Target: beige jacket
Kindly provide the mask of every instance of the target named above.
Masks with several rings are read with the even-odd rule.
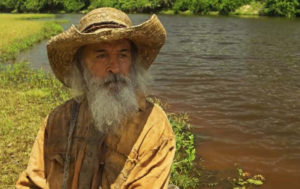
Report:
[[[69,174],[68,188],[77,189],[97,189],[101,187],[103,189],[114,188],[118,189],[123,188],[133,188],[152,189],[167,188],[170,174],[170,168],[174,157],[175,149],[175,138],[169,122],[165,113],[159,106],[151,104],[143,98],[139,103],[140,110],[134,115],[132,119],[124,123],[124,129],[112,134],[108,134],[101,143],[101,138],[93,126],[91,117],[86,99],[81,101],[75,130],[73,136]],[[20,176],[16,184],[16,188],[46,188],[57,189],[61,188],[63,175],[64,163],[72,106],[75,100],[70,100],[58,107],[48,116],[45,122],[39,131],[32,150],[27,168]]]

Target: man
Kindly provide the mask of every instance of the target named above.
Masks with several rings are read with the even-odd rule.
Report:
[[[170,175],[170,169],[175,151],[175,138],[167,118],[162,109],[146,100],[145,95],[147,76],[147,70],[154,60],[165,41],[166,35],[165,30],[155,14],[149,20],[137,26],[132,26],[131,21],[125,13],[112,8],[100,8],[92,11],[81,19],[78,27],[73,26],[69,29],[51,39],[47,46],[49,61],[55,76],[64,84],[80,93],[80,95],[66,102],[50,113],[40,130],[34,143],[27,169],[21,175],[16,185],[17,188],[73,188],[77,189],[101,188],[105,189],[112,188],[167,188]]]

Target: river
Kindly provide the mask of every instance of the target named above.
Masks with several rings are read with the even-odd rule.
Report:
[[[169,111],[189,113],[196,138],[197,155],[204,159],[203,164],[209,169],[223,171],[231,168],[236,164],[251,173],[263,174],[267,179],[262,188],[282,189],[286,188],[295,189],[300,188],[300,30],[300,19],[294,19],[259,17],[261,18],[176,16],[159,15],[159,16],[167,31],[167,41],[160,54],[150,69],[154,80],[152,86],[153,94],[160,97],[169,104]],[[45,46],[47,42],[42,42],[19,55],[18,61],[29,60],[33,67],[40,67],[49,70]],[[57,19],[66,19],[71,22],[63,25],[65,29],[69,27],[71,23],[77,24],[81,15],[75,14],[73,15],[57,15]],[[129,15],[135,24],[145,21],[150,16],[145,14]]]

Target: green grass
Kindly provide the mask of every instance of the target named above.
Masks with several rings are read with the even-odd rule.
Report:
[[[175,13],[175,11],[171,9],[166,9],[168,10],[162,10],[158,13],[162,14],[169,15],[174,15]]]
[[[0,121],[0,188],[14,188],[14,185],[19,175],[26,167],[33,142],[39,128],[43,120],[52,109],[63,102],[69,97],[69,93],[67,89],[63,87],[61,83],[52,76],[41,71],[36,71],[29,69],[28,63],[21,63],[23,64],[5,65],[7,66],[2,65],[0,68]]]
[[[45,14],[0,14],[0,48],[0,63],[6,61],[10,59],[14,59],[18,53],[22,50],[26,49],[31,46],[37,42],[50,37],[62,31],[62,27],[54,21],[36,21],[33,19],[46,18],[53,18],[55,15]]]
[[[32,145],[38,130],[43,120],[50,111],[70,97],[70,91],[65,87],[53,76],[42,71],[38,71],[30,69],[27,63],[19,63],[19,64],[0,66],[0,107],[3,107],[0,112],[0,163],[1,167],[0,172],[0,188],[13,188],[15,182],[19,175],[26,167]],[[183,188],[195,188],[199,181],[194,164],[195,157],[194,136],[189,130],[190,126],[187,121],[188,119],[186,115],[172,114],[168,114],[171,123],[176,136],[176,153],[174,163],[172,167],[171,178],[171,182]],[[160,103],[156,99],[154,103]]]
[[[257,15],[257,16],[261,14],[263,10],[264,6],[263,3],[257,1],[253,1],[251,2],[249,3],[251,4],[244,5],[237,9],[232,13],[230,14],[235,15]]]

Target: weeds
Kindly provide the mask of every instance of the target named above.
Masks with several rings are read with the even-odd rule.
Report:
[[[33,142],[37,132],[43,120],[52,109],[69,98],[69,90],[66,88],[57,80],[53,76],[42,71],[36,71],[29,68],[28,63],[19,63],[21,64],[7,65],[1,65],[0,68],[0,122],[0,188],[14,188],[14,184],[19,175],[26,167]]]
[[[233,178],[229,177],[226,179],[232,184],[233,188],[234,189],[245,189],[250,186],[261,186],[265,180],[265,179],[262,175],[258,174],[253,176],[252,177],[250,173],[243,171],[243,169],[239,168],[237,168],[237,174],[238,174],[237,178]]]
[[[190,126],[188,123],[188,116],[185,114],[168,114],[169,119],[176,136],[176,151],[174,161],[171,168],[171,183],[175,184],[181,188],[195,188],[198,186],[200,173],[196,168],[194,161],[196,156],[196,152],[194,144],[194,135],[190,131]]]

